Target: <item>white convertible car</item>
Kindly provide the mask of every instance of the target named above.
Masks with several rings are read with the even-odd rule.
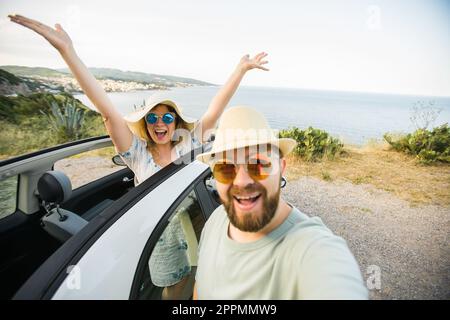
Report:
[[[186,235],[189,262],[193,270],[184,298],[191,298],[197,260],[197,249],[199,237],[205,221],[219,204],[216,191],[213,186],[209,167],[197,161],[192,161],[201,150],[197,149],[183,157],[181,163],[172,163],[135,188],[133,171],[121,165],[116,156],[109,166],[116,167],[115,172],[99,177],[72,190],[70,178],[63,172],[55,169],[55,162],[88,151],[113,146],[109,137],[97,137],[66,144],[0,162],[0,267],[1,299],[160,299],[162,289],[153,285],[150,275],[149,260],[153,248],[173,216],[182,212],[182,226]],[[88,174],[95,177],[96,171]]]

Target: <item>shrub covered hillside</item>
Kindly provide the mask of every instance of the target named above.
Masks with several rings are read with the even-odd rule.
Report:
[[[302,130],[296,127],[295,127],[279,131],[279,138],[292,138],[298,142],[297,146],[292,153],[308,161],[318,161],[325,157],[328,159],[332,159],[336,156],[340,154],[344,146],[338,139],[334,138],[325,131],[310,127],[306,130]]]
[[[450,129],[447,123],[431,130],[423,129],[419,129],[412,133],[404,135],[396,135],[388,133],[384,135],[384,138],[394,150],[404,152],[416,156],[421,163],[427,164],[439,161],[440,162],[450,163]]]
[[[48,93],[36,93],[28,96],[19,95],[15,97],[5,96],[0,96],[0,125],[1,129],[0,142],[0,158],[6,158],[38,150],[59,144],[79,139],[106,134],[100,115],[84,106],[81,102],[69,94],[65,93],[56,95]]]

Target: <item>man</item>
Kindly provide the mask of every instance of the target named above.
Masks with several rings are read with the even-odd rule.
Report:
[[[280,192],[283,175],[286,169],[286,162],[284,158],[295,146],[295,141],[291,139],[277,139],[261,114],[253,109],[245,107],[234,107],[225,112],[216,133],[216,137],[211,151],[198,155],[197,159],[211,165],[220,198],[223,204],[214,211],[203,228],[199,248],[199,256],[194,299],[368,299],[368,292],[364,285],[358,265],[343,239],[333,234],[318,217],[308,217],[282,199]]]

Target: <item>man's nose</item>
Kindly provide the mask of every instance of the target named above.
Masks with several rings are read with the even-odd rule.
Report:
[[[254,181],[249,175],[246,170],[244,165],[237,165],[237,171],[236,176],[233,182],[233,184],[242,188],[250,184],[254,183]]]

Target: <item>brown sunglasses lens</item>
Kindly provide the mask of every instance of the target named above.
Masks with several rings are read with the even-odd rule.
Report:
[[[268,167],[261,164],[248,164],[247,167],[247,171],[250,176],[255,180],[261,180],[266,179],[269,175],[270,171],[266,169],[270,169],[270,164],[269,167]]]
[[[214,178],[221,183],[227,184],[234,180],[234,179],[236,175],[235,165],[233,164],[222,163],[218,163],[214,165],[213,172]]]
[[[237,172],[235,164],[222,163],[218,163],[214,165],[213,172],[214,178],[221,183],[228,184],[232,182],[235,178]],[[271,167],[271,162],[263,163],[246,164],[246,170],[252,179],[257,181],[265,179],[269,176]]]

